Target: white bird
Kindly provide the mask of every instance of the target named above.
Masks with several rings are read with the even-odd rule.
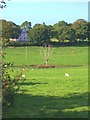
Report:
[[[34,70],[32,67],[32,72]]]
[[[69,74],[67,73],[65,73],[65,77],[69,77]]]

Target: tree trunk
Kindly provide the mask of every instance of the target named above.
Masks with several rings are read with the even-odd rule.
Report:
[[[46,65],[48,65],[48,58],[45,62]]]

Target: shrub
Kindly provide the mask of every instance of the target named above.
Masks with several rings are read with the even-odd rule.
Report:
[[[2,105],[7,106],[7,105],[10,106],[14,101],[14,97],[15,93],[19,90],[19,86],[18,82],[21,80],[25,81],[23,80],[25,80],[24,69],[20,70],[21,71],[16,73],[18,74],[13,77],[15,78],[11,78],[10,73],[8,71],[8,67],[12,64],[10,63],[5,63],[3,59],[2,61]]]
[[[12,101],[13,103],[15,91],[14,86],[15,88],[16,83],[14,83],[10,76],[10,75],[7,70],[8,65],[4,63],[3,65],[2,63],[2,105],[11,105]]]

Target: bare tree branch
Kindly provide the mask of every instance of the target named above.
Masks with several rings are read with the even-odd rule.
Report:
[[[48,65],[48,62],[51,58],[54,52],[53,51],[53,47],[50,45],[46,46],[46,45],[40,48],[40,54],[44,61],[44,64],[47,65]]]

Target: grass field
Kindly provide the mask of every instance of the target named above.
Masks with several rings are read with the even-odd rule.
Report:
[[[88,48],[86,47],[55,47],[54,50],[54,55],[53,53],[52,57],[49,62],[50,64],[67,65],[87,65],[88,61]],[[7,48],[3,50],[7,53],[6,56],[6,61],[11,62],[12,62],[16,65],[20,65],[25,64],[23,65],[27,64],[25,65],[36,64],[43,64],[44,62],[40,54],[40,48],[38,47],[27,47],[27,57],[25,53],[26,53],[26,48],[24,47],[20,47],[22,48],[15,47],[17,48]]]
[[[79,67],[70,67],[50,68],[43,68],[45,69],[39,68],[26,68],[25,72],[26,78],[25,82],[20,82],[20,89],[16,95],[15,96],[15,101],[13,105],[8,112],[8,109],[5,115],[3,115],[4,117],[13,118],[87,118],[88,116],[88,66],[87,68],[88,62],[88,48],[86,47],[56,47],[58,48],[54,48],[54,54],[52,58],[49,62],[49,64],[68,65],[75,65]],[[43,64],[43,60],[41,59],[39,51],[40,47],[28,47],[28,53],[26,58],[25,55],[25,48],[21,47],[23,48],[7,48],[4,50],[7,54],[6,55],[6,61],[14,62],[16,66],[17,65],[21,65],[25,64],[29,65],[38,64]],[[65,77],[65,73],[69,73],[70,77]],[[14,73],[16,72],[18,68],[14,68]],[[12,74],[11,69],[9,70],[13,78],[13,72]],[[79,66],[82,65],[81,67]]]

